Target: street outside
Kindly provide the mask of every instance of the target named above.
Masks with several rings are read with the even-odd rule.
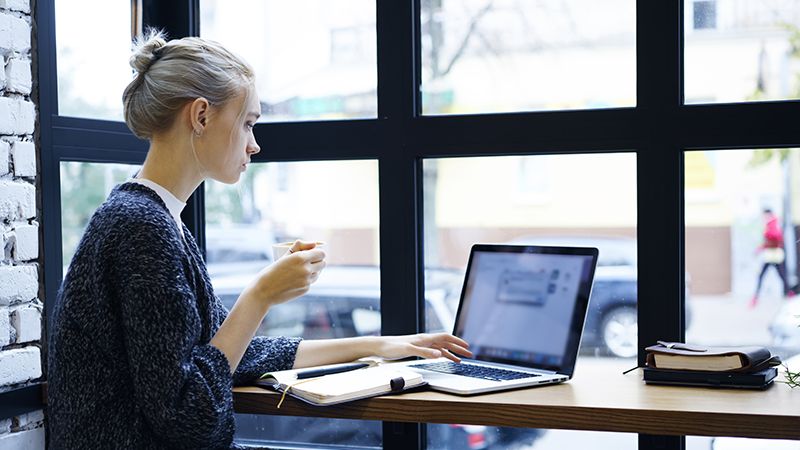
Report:
[[[753,309],[748,308],[749,296],[724,295],[720,296],[696,296],[691,300],[692,318],[686,337],[687,342],[709,345],[757,345],[773,348],[768,326],[777,313],[784,298],[774,295],[761,295],[757,304]],[[800,353],[800,349],[775,349],[785,359]]]

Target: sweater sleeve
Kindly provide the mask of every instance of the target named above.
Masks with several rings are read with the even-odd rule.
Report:
[[[292,369],[301,338],[280,336],[273,337],[269,336],[256,336],[250,343],[243,356],[233,376],[233,385],[244,385],[252,383],[265,373],[274,371]],[[217,297],[215,299],[216,318],[218,316],[218,327],[224,321],[228,314],[227,310]]]
[[[116,282],[124,342],[126,347],[132,387],[137,409],[143,414],[152,430],[172,447],[225,447],[231,445],[234,429],[232,393],[232,380],[229,363],[223,353],[212,345],[199,341],[201,323],[195,296],[188,281],[182,258],[183,249],[176,233],[171,233],[159,224],[143,219],[127,227],[120,234],[112,265]]]
[[[296,352],[301,338],[278,336],[279,337],[256,336],[251,342],[235,372],[233,379],[235,385],[250,384],[266,372],[291,369],[294,363]]]

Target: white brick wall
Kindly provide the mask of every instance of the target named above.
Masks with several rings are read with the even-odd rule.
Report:
[[[14,141],[10,147],[10,153],[13,159],[14,175],[17,177],[35,177],[36,173],[36,157],[35,146],[32,142],[26,141]]]
[[[10,148],[10,144],[4,141],[0,141],[0,177],[9,173],[9,162]]]
[[[34,130],[35,118],[35,107],[33,103],[29,101],[16,98],[6,97],[0,97],[0,134],[5,135],[9,135],[32,134]]]
[[[39,286],[38,283],[38,271],[36,266],[26,265],[20,265],[18,266],[0,266],[0,305],[6,305],[14,303],[28,302],[34,300],[37,296]]]
[[[30,224],[23,222],[15,225],[13,231],[13,246],[12,253],[14,260],[20,262],[33,260],[38,258],[39,254],[39,229],[38,224]]]
[[[31,62],[25,59],[15,58],[10,58],[5,67],[6,91],[10,92],[14,92],[22,94],[31,94],[32,83]]]
[[[44,428],[39,428],[18,432],[14,432],[4,435],[0,435],[0,448],[7,450],[20,450],[41,449],[45,449],[45,441]]]
[[[0,11],[0,50],[4,55],[19,54],[25,54],[29,52],[31,48],[31,29],[29,17],[15,15],[8,12]]]
[[[16,348],[0,351],[0,385],[11,385],[21,383],[41,377],[41,352],[38,346],[25,346],[27,347]]]
[[[10,316],[8,307],[0,307],[0,348],[9,345],[12,341],[11,336],[12,330],[11,332]]]
[[[12,420],[10,419],[6,419],[4,420],[0,420],[0,435],[2,435],[11,431]]]
[[[38,213],[36,204],[37,174],[37,150],[33,141],[33,134],[36,128],[36,108],[30,96],[35,82],[32,71],[31,36],[31,0],[0,0],[0,242],[3,250],[0,254],[0,388],[18,385],[42,378],[42,353],[40,349],[42,336],[42,305],[39,299],[40,274]],[[44,449],[45,443],[43,411],[36,411],[10,419],[0,420],[0,448],[18,450]]]
[[[15,11],[19,11],[25,13],[30,13],[31,9],[30,0],[0,0],[0,9],[6,9]]]
[[[27,343],[41,340],[41,326],[42,318],[41,309],[38,304],[26,303],[24,305],[12,308],[9,315],[10,323],[15,335],[15,343]]]
[[[36,217],[35,186],[22,180],[13,180],[11,181],[0,181],[0,214],[0,218],[14,221],[32,219]]]
[[[18,430],[22,430],[29,429],[38,425],[42,423],[44,419],[44,410],[40,410],[36,411],[16,417],[12,422],[12,428]]]

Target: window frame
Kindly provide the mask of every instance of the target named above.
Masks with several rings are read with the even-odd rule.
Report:
[[[800,102],[792,100],[750,103],[684,105],[683,84],[684,1],[636,0],[637,106],[608,109],[435,116],[422,116],[420,98],[420,0],[376,0],[377,29],[378,117],[374,119],[256,124],[255,134],[266,150],[252,157],[254,162],[366,159],[379,160],[379,196],[380,210],[381,312],[384,336],[424,331],[424,298],[422,160],[426,158],[584,153],[591,152],[634,152],[637,157],[637,199],[639,364],[644,364],[644,347],[658,339],[680,340],[684,339],[684,150],[800,147],[800,131],[791,121],[800,115]],[[41,159],[41,193],[46,331],[61,280],[61,244],[59,163],[63,161],[142,163],[147,149],[146,143],[135,138],[122,123],[59,116],[57,102],[54,2],[36,2],[38,54],[38,94]],[[131,0],[139,3],[143,24],[164,27],[172,37],[199,35],[199,0],[164,1]],[[417,424],[383,423],[384,449],[425,448],[425,427]],[[205,246],[203,189],[199,188],[190,199],[182,217],[201,247]],[[684,437],[639,435],[639,448],[685,448]]]

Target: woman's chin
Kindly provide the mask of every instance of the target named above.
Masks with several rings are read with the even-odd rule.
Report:
[[[242,172],[239,172],[234,174],[222,174],[218,176],[212,176],[211,178],[216,181],[226,184],[230,185],[235,184],[240,180]]]

